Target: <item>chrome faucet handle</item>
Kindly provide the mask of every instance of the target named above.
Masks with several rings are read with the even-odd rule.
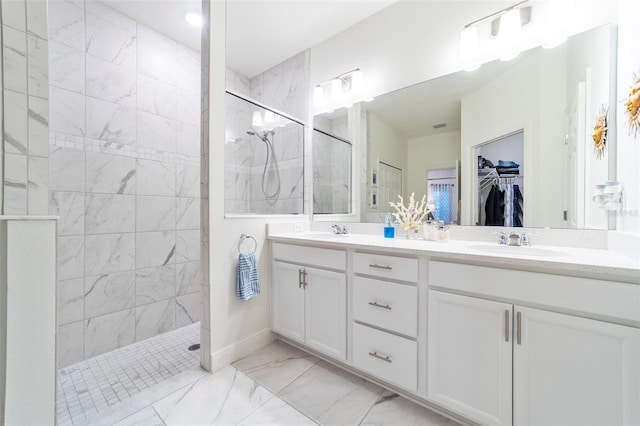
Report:
[[[346,225],[343,225],[343,226],[341,230],[342,235],[343,234],[347,234],[349,233],[348,229]]]
[[[334,235],[335,234],[339,234],[341,233],[341,229],[339,225],[335,224],[334,224],[330,226],[333,230]]]
[[[501,245],[507,245],[508,241],[507,235],[505,232],[501,231],[497,231],[490,233],[493,235],[498,235],[498,244]]]
[[[521,245],[524,246],[530,246],[531,244],[530,237],[533,236],[539,236],[539,234],[536,234],[524,232],[521,235]]]

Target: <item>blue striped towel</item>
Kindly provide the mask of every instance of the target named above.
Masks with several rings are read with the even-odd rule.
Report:
[[[255,252],[246,254],[242,253],[239,256],[237,271],[237,295],[240,300],[249,300],[260,294],[260,290],[258,276],[258,272]]]

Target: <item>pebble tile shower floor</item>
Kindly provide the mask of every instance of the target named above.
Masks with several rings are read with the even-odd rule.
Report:
[[[200,341],[200,322],[190,325],[80,362],[58,370],[57,377],[56,402],[57,424],[61,426],[84,424],[93,416],[150,387],[181,372],[199,366],[200,350],[188,351],[189,346]]]

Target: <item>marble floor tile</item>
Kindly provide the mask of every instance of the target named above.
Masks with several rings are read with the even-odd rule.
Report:
[[[444,425],[453,426],[457,424],[451,420],[426,408],[412,402],[396,394],[386,390],[377,401],[361,423],[362,426],[367,425],[374,425],[379,426],[390,425],[442,426]]]
[[[164,426],[163,422],[152,407],[148,407],[128,417],[121,421],[114,424],[114,426]]]
[[[153,407],[167,425],[231,425],[239,423],[241,420],[271,399],[273,394],[233,367],[229,366],[213,374],[203,377],[194,383],[179,390],[154,404]]]
[[[365,416],[373,404],[383,392],[382,388],[355,376],[325,362],[321,361],[310,369],[279,393],[281,398],[298,409],[313,420],[324,425],[357,425]]]
[[[318,358],[280,341],[278,340],[260,349],[248,356],[232,364],[245,374],[270,390],[271,392],[278,393],[289,384],[320,361]]]
[[[284,426],[297,426],[316,425],[316,423],[277,397],[274,397],[261,407],[250,415],[239,424],[242,426],[275,425]]]

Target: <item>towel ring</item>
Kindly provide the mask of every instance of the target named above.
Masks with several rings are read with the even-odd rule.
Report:
[[[241,233],[240,239],[238,243],[238,251],[243,254],[248,254],[256,251],[257,249],[257,242],[255,238],[253,236],[249,235],[243,233],[242,235]],[[253,251],[250,251],[246,253],[243,252],[241,248],[241,244],[247,239],[249,239],[253,240],[254,246],[254,247]]]

